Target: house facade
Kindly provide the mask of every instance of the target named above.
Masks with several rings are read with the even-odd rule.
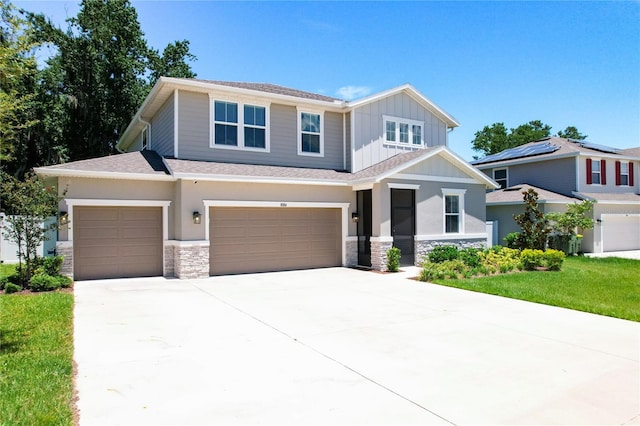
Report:
[[[471,162],[479,169],[500,184],[501,189],[487,193],[487,220],[498,221],[498,237],[500,242],[508,233],[520,230],[512,217],[524,210],[521,191],[531,187],[540,193],[539,202],[544,212],[565,211],[567,204],[589,200],[595,201],[593,215],[595,229],[583,231],[582,251],[596,253],[640,249],[640,186],[637,175],[640,164],[640,148],[623,150],[583,141],[554,137],[542,139]]]
[[[386,250],[393,245],[401,248],[403,264],[416,264],[436,244],[451,243],[466,246],[485,245],[485,189],[498,187],[494,181],[457,156],[447,146],[447,133],[459,125],[455,119],[408,84],[352,102],[274,85],[168,78],[160,78],[118,142],[118,155],[39,168],[36,173],[56,182],[60,191],[67,191],[60,207],[63,225],[59,228],[57,250],[65,256],[65,272],[79,279],[158,275],[195,278],[213,275],[336,266],[363,266],[381,270],[386,268]]]

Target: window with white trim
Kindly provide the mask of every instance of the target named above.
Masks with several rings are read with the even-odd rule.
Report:
[[[244,104],[225,100],[213,100],[213,125],[210,146],[214,148],[236,149],[269,152],[269,131],[268,127],[269,117],[269,105]]]
[[[322,156],[324,155],[323,144],[324,146],[323,133],[323,114],[314,112],[298,111],[298,132],[299,136],[298,141],[298,155]]]
[[[501,169],[494,169],[493,172],[493,179],[500,185],[500,189],[503,189],[507,187],[508,183],[508,178],[507,171],[506,167]]]
[[[444,234],[457,233],[464,233],[464,195],[467,190],[455,189],[446,189],[442,188],[444,208],[443,207],[444,215]]]
[[[594,184],[600,184],[601,182],[601,162],[597,160],[593,160],[595,161],[591,161],[591,183]]]
[[[223,145],[238,146],[238,104],[229,102],[219,101],[214,101],[214,145]]]
[[[424,122],[396,117],[387,116],[383,116],[383,124],[384,143],[401,146],[424,146],[423,134]]]
[[[629,186],[629,163],[627,162],[620,162],[619,169],[620,167],[619,180],[620,182],[619,185]]]

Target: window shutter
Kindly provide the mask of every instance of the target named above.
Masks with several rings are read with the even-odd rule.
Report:
[[[634,186],[634,176],[633,163],[631,162],[630,161],[628,166],[629,178],[629,186]]]
[[[606,160],[601,160],[601,183],[602,185],[606,185]]]
[[[620,161],[616,161],[615,164],[615,168],[616,186],[620,186],[621,184],[621,166]]]
[[[586,161],[586,182],[588,185],[592,184],[592,160],[589,158],[587,158]]]

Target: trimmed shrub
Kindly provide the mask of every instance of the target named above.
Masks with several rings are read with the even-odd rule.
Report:
[[[4,289],[5,293],[9,294],[17,292],[22,291],[22,287],[18,285],[11,282],[6,282]]]
[[[428,254],[429,261],[433,263],[440,263],[451,260],[455,260],[459,258],[459,251],[457,246],[449,245],[435,246],[432,251]]]
[[[392,247],[386,252],[387,260],[387,267],[388,271],[393,272],[397,272],[399,269],[399,264],[401,256],[401,250],[396,247]]]
[[[464,264],[471,268],[478,268],[481,264],[481,259],[479,253],[483,250],[472,248],[466,248],[458,251],[458,258],[464,262]]]
[[[39,273],[35,275],[31,278],[30,285],[31,290],[36,292],[47,291],[55,290],[61,288],[61,283],[58,279],[58,277],[54,277],[49,275]]]
[[[530,271],[535,269],[535,268],[544,266],[545,264],[544,251],[537,249],[524,249],[521,253],[520,258],[524,269]]]
[[[503,239],[506,245],[506,247],[514,249],[518,248],[518,246],[517,246],[520,234],[519,232],[514,232],[507,234],[504,239]]]
[[[428,281],[436,279],[455,279],[461,276],[466,277],[470,277],[471,273],[469,269],[462,260],[457,259],[453,260],[450,260],[438,263],[428,262],[424,262],[419,278],[420,281]]]
[[[44,273],[51,276],[59,276],[63,261],[63,256],[51,256],[49,257],[43,257],[41,263],[41,267]]]
[[[565,253],[561,251],[552,249],[549,249],[544,252],[544,261],[548,269],[553,271],[557,271],[561,270],[561,267],[565,258]]]

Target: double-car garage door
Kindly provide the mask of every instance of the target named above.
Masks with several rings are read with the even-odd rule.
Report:
[[[337,208],[256,208],[212,207],[210,211],[210,273],[214,275],[289,270],[321,267],[340,266],[342,262],[341,225],[341,210]],[[74,276],[76,280],[128,277],[163,276],[163,240],[162,207],[113,207],[75,206],[73,215],[74,265]]]
[[[342,265],[341,240],[341,210],[334,208],[256,208],[212,207],[210,211],[210,273],[214,275],[289,270],[322,267],[338,266]]]
[[[636,250],[640,250],[640,215],[634,214],[602,214],[602,229],[603,251],[606,252],[615,251]]]

